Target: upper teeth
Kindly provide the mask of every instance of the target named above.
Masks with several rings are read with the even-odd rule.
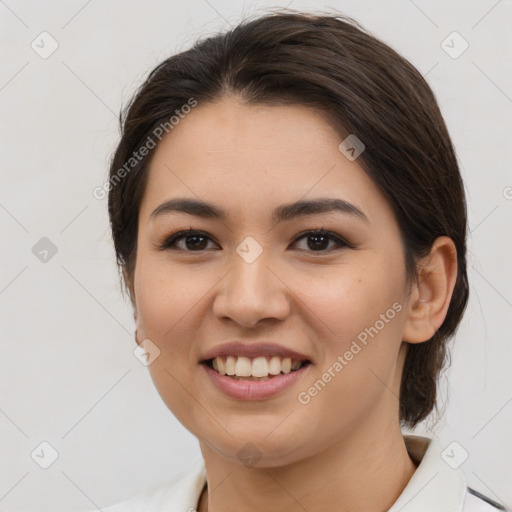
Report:
[[[298,360],[293,362],[289,357],[282,358],[278,356],[273,356],[269,358],[265,357],[257,357],[252,359],[244,356],[227,356],[223,357],[214,357],[212,363],[214,369],[223,375],[245,377],[266,377],[269,375],[277,375],[281,372],[287,374],[301,367],[302,361]]]

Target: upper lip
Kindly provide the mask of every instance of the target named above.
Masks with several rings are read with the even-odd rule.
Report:
[[[288,357],[294,360],[309,360],[308,356],[296,351],[275,343],[269,342],[252,342],[235,341],[218,345],[208,351],[200,358],[200,362],[204,362],[219,356],[243,356],[252,358],[262,356],[277,356],[285,358]]]

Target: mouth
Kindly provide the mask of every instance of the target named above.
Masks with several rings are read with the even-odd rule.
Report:
[[[304,379],[312,365],[311,361],[304,359],[293,359],[289,357],[273,356],[259,356],[253,357],[230,355],[223,355],[201,361],[200,367],[204,368],[206,376],[216,389],[220,391],[226,396],[239,400],[261,401],[283,396],[286,390],[291,389]]]
[[[298,371],[311,364],[311,361],[304,359],[293,359],[289,357],[273,356],[263,356],[251,357],[231,355],[219,356],[202,361],[202,363],[215,372],[223,376],[228,377],[234,380],[253,381],[262,381],[274,379],[281,375],[287,375]]]

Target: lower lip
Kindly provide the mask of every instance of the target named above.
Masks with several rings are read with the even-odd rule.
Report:
[[[255,381],[251,380],[237,380],[223,375],[210,368],[205,364],[201,364],[208,376],[213,382],[216,387],[229,396],[237,399],[248,400],[259,400],[269,398],[290,387],[308,371],[310,364],[308,364],[295,371],[288,374],[281,374],[267,380]]]

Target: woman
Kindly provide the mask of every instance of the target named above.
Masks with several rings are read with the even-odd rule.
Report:
[[[443,448],[430,438],[402,434],[401,426],[414,427],[436,408],[436,381],[444,362],[447,342],[455,332],[469,299],[466,266],[466,203],[454,149],[433,93],[416,68],[345,15],[311,15],[287,11],[244,22],[228,32],[199,41],[192,49],[171,57],[155,68],[129,105],[122,120],[122,138],[111,162],[108,205],[117,261],[134,309],[137,342],[162,400],[184,426],[198,438],[204,461],[174,478],[106,511],[326,511],[470,511],[505,510],[498,504],[468,487],[460,467],[465,449],[458,443]]]

